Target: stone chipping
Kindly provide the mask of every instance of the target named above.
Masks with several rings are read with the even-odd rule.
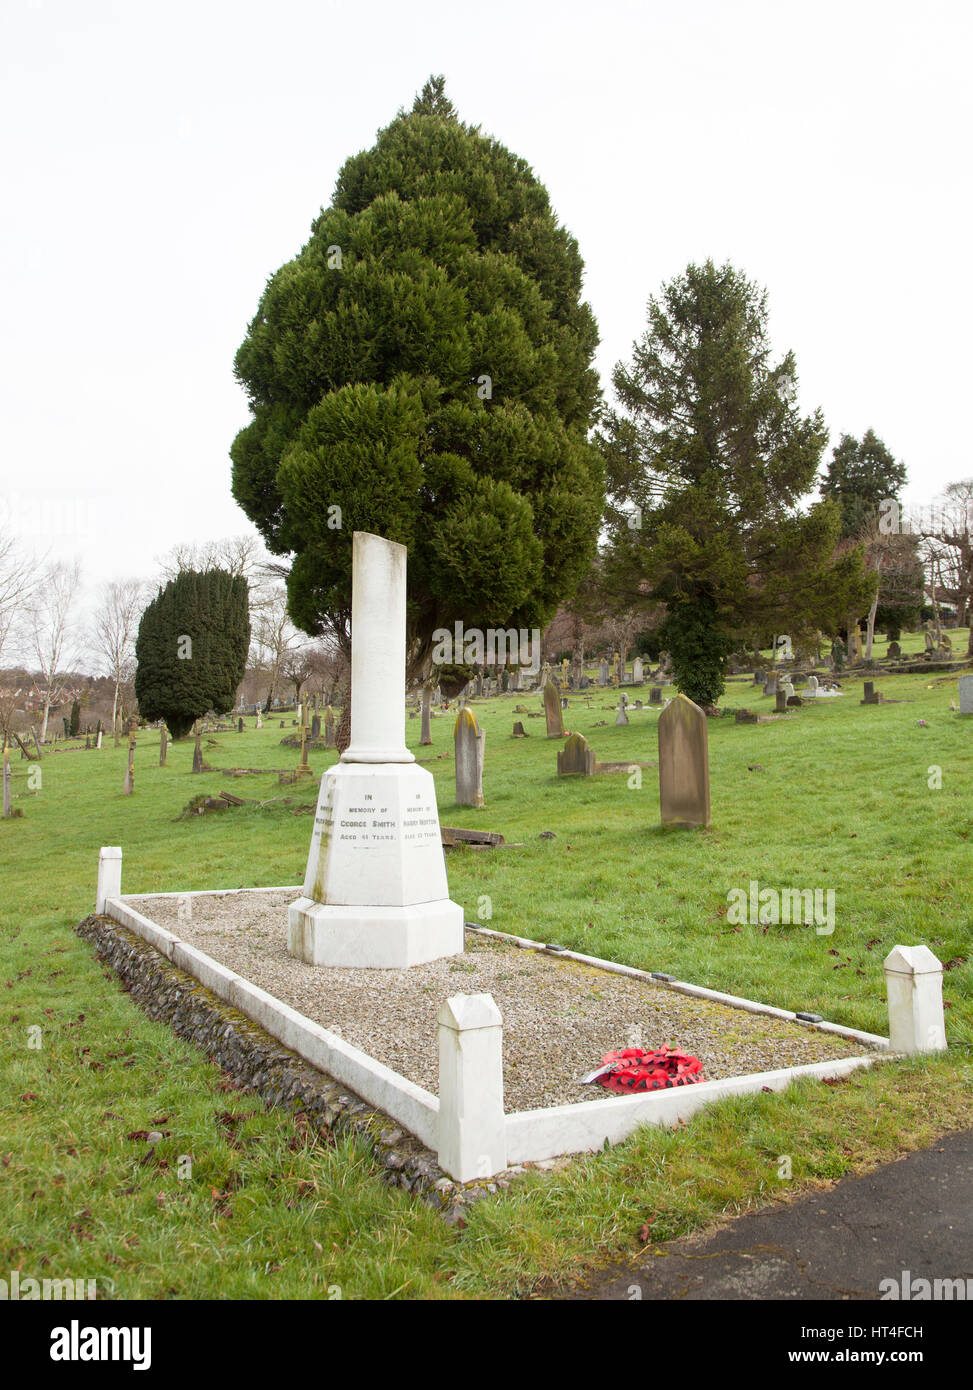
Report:
[[[176,898],[127,899],[145,916],[433,1094],[438,1093],[438,1008],[451,995],[487,992],[494,997],[503,1018],[504,1108],[509,1112],[603,1099],[609,1094],[601,1085],[578,1085],[580,1076],[598,1065],[607,1052],[630,1046],[653,1048],[667,1045],[699,1057],[707,1080],[860,1055],[864,1044],[808,1027],[677,993],[653,982],[619,975],[544,951],[525,949],[467,929],[465,954],[401,970],[373,970],[310,966],[287,953],[287,908],[295,889],[247,893],[214,893]]]

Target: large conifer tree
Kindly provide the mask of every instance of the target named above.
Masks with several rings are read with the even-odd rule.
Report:
[[[428,673],[436,627],[540,627],[577,587],[593,555],[602,510],[601,464],[588,435],[599,394],[591,362],[598,338],[593,316],[581,298],[582,262],[574,239],[557,223],[546,192],[525,161],[458,120],[438,78],[380,134],[374,147],[346,161],[330,204],[312,224],[310,239],[296,257],[271,276],[236,360],[236,374],[248,391],[253,418],[232,445],[234,495],[276,555],[294,555],[287,582],[291,617],[310,634],[330,629],[347,648],[353,531],[368,530],[409,546],[410,676]]]
[[[793,354],[771,363],[765,293],[728,264],[718,268],[709,261],[675,278],[649,303],[648,326],[629,367],[619,364],[612,376],[621,409],[609,414],[602,442],[607,470],[612,538],[605,565],[617,603],[625,607],[666,605],[659,641],[671,654],[679,689],[701,704],[713,704],[723,692],[726,656],[740,642],[787,632],[796,644],[839,625],[847,613],[868,608],[875,582],[865,575],[861,546],[835,557],[841,514],[832,501],[800,509],[801,499],[813,490],[826,432],[820,412],[802,418],[796,403],[797,377]]]
[[[250,629],[247,580],[218,569],[204,571],[183,570],[163,588],[142,614],[136,644],[135,692],[141,718],[151,721],[164,719],[174,739],[185,737],[195,721],[211,710],[223,714],[232,709],[245,669],[250,639]]]

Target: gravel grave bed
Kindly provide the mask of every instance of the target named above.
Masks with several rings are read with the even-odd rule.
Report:
[[[202,895],[181,899],[191,905],[191,918],[179,917],[179,899],[126,898],[143,915],[433,1094],[438,1093],[438,1010],[444,999],[457,994],[491,993],[502,1013],[505,1108],[508,1112],[602,1099],[612,1094],[599,1084],[580,1086],[577,1079],[600,1063],[607,1052],[630,1046],[653,1048],[669,1045],[700,1058],[707,1081],[861,1054],[865,1045],[802,1026],[674,992],[658,985],[489,938],[467,929],[465,954],[401,970],[341,969],[306,965],[287,953],[287,907],[300,890]]]

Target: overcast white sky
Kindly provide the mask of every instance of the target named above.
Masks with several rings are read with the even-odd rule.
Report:
[[[177,542],[251,530],[230,496],[228,446],[249,415],[231,364],[268,275],[298,251],[345,158],[365,147],[434,72],[443,72],[458,113],[530,161],[587,262],[586,292],[600,326],[602,384],[643,331],[647,297],[694,259],[730,260],[768,288],[774,351],[795,350],[804,408],[822,407],[833,438],[873,426],[909,468],[908,500],[928,502],[948,481],[973,474],[967,424],[970,366],[970,5],[949,3],[617,0],[491,0],[488,4],[222,0],[117,0],[4,0],[0,14],[0,123],[3,161],[0,524],[83,564],[87,582],[155,572],[153,558]]]

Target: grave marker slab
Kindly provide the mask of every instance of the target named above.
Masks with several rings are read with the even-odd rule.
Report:
[[[557,754],[557,772],[559,776],[577,775],[588,776],[595,772],[596,762],[596,755],[589,747],[586,740],[582,735],[576,733],[569,736],[563,748]]]
[[[705,713],[694,703],[680,692],[668,704],[658,719],[658,732],[661,821],[663,825],[686,826],[708,826],[710,822],[710,799],[708,753],[708,733]]]
[[[456,798],[456,804],[477,807],[483,806],[482,778],[485,746],[485,731],[478,728],[474,712],[466,706],[459,711],[454,728],[454,747]]]
[[[973,715],[973,673],[958,678],[960,714]]]
[[[546,719],[547,737],[563,738],[564,732],[561,703],[556,688],[550,683],[544,687],[543,695]]]

